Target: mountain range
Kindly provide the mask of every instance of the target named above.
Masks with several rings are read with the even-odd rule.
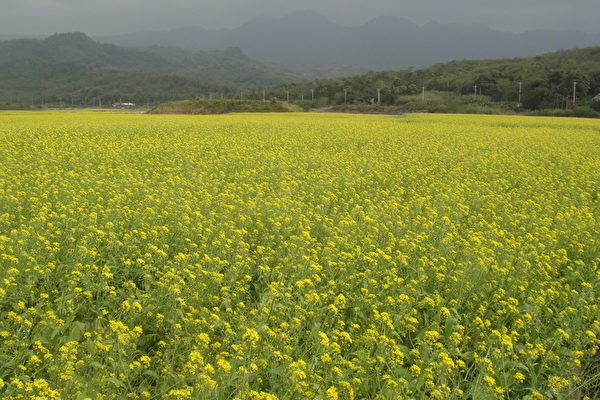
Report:
[[[0,64],[22,59],[37,60],[53,63],[76,63],[88,66],[159,73],[172,73],[206,81],[240,87],[267,85],[326,77],[328,74],[325,67],[315,67],[305,68],[280,66],[251,60],[239,48],[231,47],[208,51],[190,51],[171,46],[122,47],[110,44],[103,44],[95,41],[83,33],[73,33],[55,34],[45,39],[19,39],[0,42]],[[357,72],[357,68],[344,69],[338,68],[338,74]]]
[[[125,99],[144,104],[202,96],[261,97],[264,87],[278,87],[280,97],[299,85],[306,95],[308,87],[326,88],[327,96],[338,96],[343,87],[362,88],[351,92],[356,93],[389,86],[387,93],[410,94],[425,84],[440,90],[454,90],[458,93],[473,85],[500,93],[495,98],[502,99],[514,91],[514,82],[528,77],[526,85],[536,83],[539,93],[549,80],[557,82],[539,99],[550,98],[555,102],[576,78],[584,94],[596,90],[598,79],[597,48],[576,52],[562,52],[542,63],[537,59],[514,62],[472,62],[467,59],[496,59],[543,53],[554,48],[585,46],[600,43],[600,37],[578,32],[537,31],[520,34],[499,32],[480,25],[445,25],[432,23],[421,26],[395,17],[380,17],[360,27],[342,27],[313,12],[292,14],[280,19],[256,19],[238,28],[213,31],[196,28],[187,28],[166,32],[149,32],[93,39],[82,33],[55,34],[44,39],[17,39],[0,41],[0,102],[4,102],[97,104],[101,97],[105,103]],[[417,70],[411,67],[461,59],[462,61]],[[376,72],[383,67],[397,72],[379,76]],[[318,79],[335,79],[331,83],[313,82]],[[539,107],[546,104],[541,99],[531,106]],[[372,74],[355,76],[371,68]],[[351,81],[334,78],[356,76]]]
[[[501,32],[480,24],[442,24],[433,22],[420,26],[406,19],[395,17],[378,17],[361,26],[348,27],[336,25],[323,16],[311,11],[293,13],[281,18],[257,18],[237,28],[212,30],[195,27],[188,27],[166,31],[148,31],[119,35],[96,37],[102,42],[128,46],[147,46],[151,45],[174,46],[190,50],[211,51],[237,46],[252,59],[288,65],[320,65],[324,64],[347,65],[376,70],[428,66],[436,63],[459,59],[488,59],[524,57],[567,48],[594,46],[600,44],[600,34],[591,34],[574,31],[539,30],[520,33]]]
[[[359,73],[360,68],[329,67],[325,66],[309,67],[288,67],[255,61],[249,58],[238,48],[233,47],[215,51],[189,51],[171,46],[123,47],[111,44],[102,44],[81,33],[71,33],[55,34],[45,39],[19,39],[0,42],[0,100],[25,99],[29,102],[56,101],[63,99],[88,99],[102,96],[115,100],[122,97],[134,97],[141,101],[167,100],[194,97],[199,95],[240,93],[243,89]]]

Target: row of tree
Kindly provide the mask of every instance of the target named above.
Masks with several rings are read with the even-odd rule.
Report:
[[[373,72],[353,77],[317,81],[306,84],[297,84],[278,87],[275,91],[280,96],[291,92],[293,98],[315,96],[331,105],[347,103],[364,103],[371,102],[375,99],[385,105],[396,105],[406,101],[406,96],[422,94],[423,90],[454,93],[458,96],[485,96],[492,101],[518,103],[520,99],[524,109],[539,109],[572,107],[574,90],[577,104],[592,104],[592,98],[600,92],[600,47],[555,52],[532,58],[487,61],[456,61],[437,65],[419,70],[408,70]],[[261,93],[253,93],[257,98]],[[376,96],[379,88],[380,97]]]

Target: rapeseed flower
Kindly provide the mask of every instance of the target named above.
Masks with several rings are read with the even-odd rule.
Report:
[[[4,399],[226,399],[287,400],[291,399],[502,398],[572,397],[576,388],[588,381],[583,372],[600,345],[600,275],[598,189],[600,162],[597,121],[507,116],[409,115],[398,118],[325,114],[194,116],[166,116],[81,112],[0,113],[0,341],[0,397]]]

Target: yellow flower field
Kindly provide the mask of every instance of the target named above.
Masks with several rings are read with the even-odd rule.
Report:
[[[191,116],[158,116],[92,112],[0,113],[0,399],[189,399],[240,400],[311,399],[334,400],[387,399],[566,399],[594,397],[600,385],[600,124],[592,120],[460,115],[359,116],[326,114]]]

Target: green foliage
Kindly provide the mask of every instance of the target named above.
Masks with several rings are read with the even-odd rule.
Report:
[[[22,103],[18,103],[0,102],[0,110],[27,110],[31,108],[28,104]]]
[[[546,109],[533,111],[528,113],[530,115],[548,116],[561,117],[569,117],[592,118],[600,118],[600,112],[596,111],[589,107],[585,106],[581,106],[574,109]]]
[[[294,112],[303,110],[300,107],[272,99],[271,101],[251,100],[234,100],[230,99],[224,100],[209,100],[195,99],[161,104],[150,112],[154,114],[221,114],[239,112],[243,113],[248,112]]]
[[[424,102],[421,94],[415,95],[398,96],[395,103],[391,105],[385,104],[371,104],[359,103],[333,106],[333,110],[349,112],[376,113],[396,114],[410,112],[447,113],[476,114],[505,114],[514,112],[514,104],[493,102],[489,96],[458,96],[457,94],[448,92],[428,92]]]
[[[2,87],[0,101],[13,100],[12,102],[26,102],[30,104],[83,106],[100,105],[107,105],[121,100],[134,102],[140,104],[156,104],[168,100],[177,100],[194,97],[201,93],[229,94],[235,92],[232,88],[222,85],[203,82],[195,79],[174,75],[138,72],[101,68],[93,68],[71,63],[48,64],[40,61],[26,60],[21,62],[17,62],[0,65],[0,87]]]
[[[560,108],[572,108],[573,81],[577,81],[577,105],[590,106],[592,97],[600,92],[600,47],[587,48],[561,51],[531,58],[473,61],[454,61],[419,70],[408,69],[404,70],[373,72],[352,77],[317,81],[306,84],[289,85],[285,86],[294,96],[307,95],[313,89],[319,98],[327,98],[327,105],[341,105],[340,96],[346,88],[348,92],[347,102],[351,104],[367,104],[377,99],[377,88],[381,89],[381,104],[407,111],[441,109],[463,112],[492,109],[499,110],[514,109],[518,101],[519,82],[522,82],[522,102],[525,109],[534,110]],[[426,89],[426,102],[422,101],[420,96],[423,85]],[[477,96],[475,96],[475,85],[477,85]]]

